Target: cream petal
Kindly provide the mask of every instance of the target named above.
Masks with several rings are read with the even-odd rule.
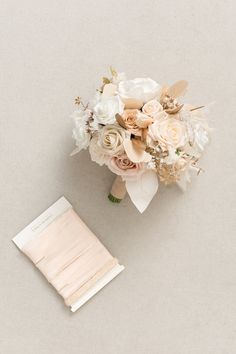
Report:
[[[184,171],[181,176],[179,181],[177,181],[177,184],[180,189],[182,192],[186,192],[188,185],[191,181],[191,176],[189,171],[188,169]]]
[[[124,120],[121,115],[117,113],[116,116],[116,120],[119,125],[125,129],[126,129],[126,126]]]
[[[117,86],[111,83],[107,84],[106,84],[103,89],[103,96],[110,97],[110,96],[114,96],[116,92],[117,88]]]
[[[70,154],[70,156],[73,156],[80,152],[80,150],[77,146]]]
[[[140,148],[137,144],[133,143],[133,141],[129,139],[125,139],[123,142],[123,145],[126,153],[128,157],[132,162],[136,163],[147,162],[151,161],[152,158],[150,154],[146,153],[142,147]]]
[[[139,117],[136,119],[136,123],[138,127],[145,129],[151,124],[154,122],[153,118],[148,117],[147,119],[143,119]]]
[[[153,198],[156,193],[158,189],[158,180],[156,172],[155,172],[151,170],[147,170],[142,174],[140,176],[137,180],[133,181],[126,181],[126,188],[129,195],[132,201],[141,214],[142,213],[143,213]]]
[[[175,83],[167,90],[169,95],[172,97],[176,98],[180,96],[183,96],[186,92],[188,84],[188,82],[184,80],[180,80]]]

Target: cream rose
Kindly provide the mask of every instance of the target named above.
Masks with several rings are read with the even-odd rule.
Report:
[[[110,170],[117,175],[121,176],[123,180],[132,180],[137,179],[140,175],[140,174],[144,172],[145,168],[145,164],[141,163],[134,163],[130,161],[126,154],[119,154],[121,155],[114,156],[108,161],[107,165]]]
[[[153,100],[147,102],[142,108],[143,113],[153,118],[154,118],[158,119],[158,116],[162,115],[163,111],[163,108],[161,104],[159,103],[157,99],[153,99]]]
[[[94,119],[100,124],[106,125],[107,124],[111,124],[115,123],[116,119],[115,117],[117,113],[122,114],[124,109],[124,104],[119,97],[120,96],[105,96],[101,95],[99,100],[98,101],[95,105],[93,110],[94,110],[95,115]]]
[[[158,83],[153,80],[149,78],[137,78],[132,80],[121,81],[118,86],[118,93],[125,104],[127,108],[141,108],[143,104],[151,100],[156,97],[160,91],[161,87]]]
[[[98,137],[98,148],[102,150],[103,153],[107,155],[112,156],[121,152],[124,150],[123,145],[123,140],[129,136],[129,133],[123,128],[118,125],[114,124],[112,125],[107,125],[102,128],[99,132]]]
[[[172,117],[170,118],[160,120],[156,120],[153,124],[149,126],[148,133],[152,140],[157,141],[165,148],[167,149],[171,147],[174,148],[182,147],[186,144],[188,140],[188,136],[186,127],[185,123]]]

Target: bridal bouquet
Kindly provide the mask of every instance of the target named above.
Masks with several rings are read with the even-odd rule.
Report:
[[[113,202],[121,202],[127,191],[134,204],[140,212],[144,211],[157,191],[159,182],[166,184],[177,183],[182,189],[186,189],[186,185],[190,182],[191,172],[195,170],[198,175],[201,169],[198,165],[198,161],[209,141],[209,127],[204,115],[204,107],[180,102],[180,97],[185,94],[188,82],[181,80],[170,86],[162,86],[150,78],[137,78],[129,81],[123,73],[119,73],[111,68],[110,78],[104,77],[102,87],[97,92],[93,100],[85,105],[79,96],[75,102],[78,106],[73,116],[75,126],[72,133],[76,143],[76,148],[72,153],[72,155],[83,149],[89,148],[91,159],[100,165],[105,165],[117,176],[114,182],[108,197]]]

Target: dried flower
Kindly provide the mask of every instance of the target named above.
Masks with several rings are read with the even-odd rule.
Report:
[[[79,96],[75,98],[75,103],[76,105],[80,105],[81,103],[81,98]]]

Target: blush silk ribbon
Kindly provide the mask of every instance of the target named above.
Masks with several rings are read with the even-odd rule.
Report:
[[[22,250],[32,261],[35,265],[63,298],[67,306],[71,306],[74,303],[100,279],[118,263],[117,259],[113,257],[86,225],[79,217],[74,210],[70,209],[58,217],[45,229],[41,233],[24,245]]]

